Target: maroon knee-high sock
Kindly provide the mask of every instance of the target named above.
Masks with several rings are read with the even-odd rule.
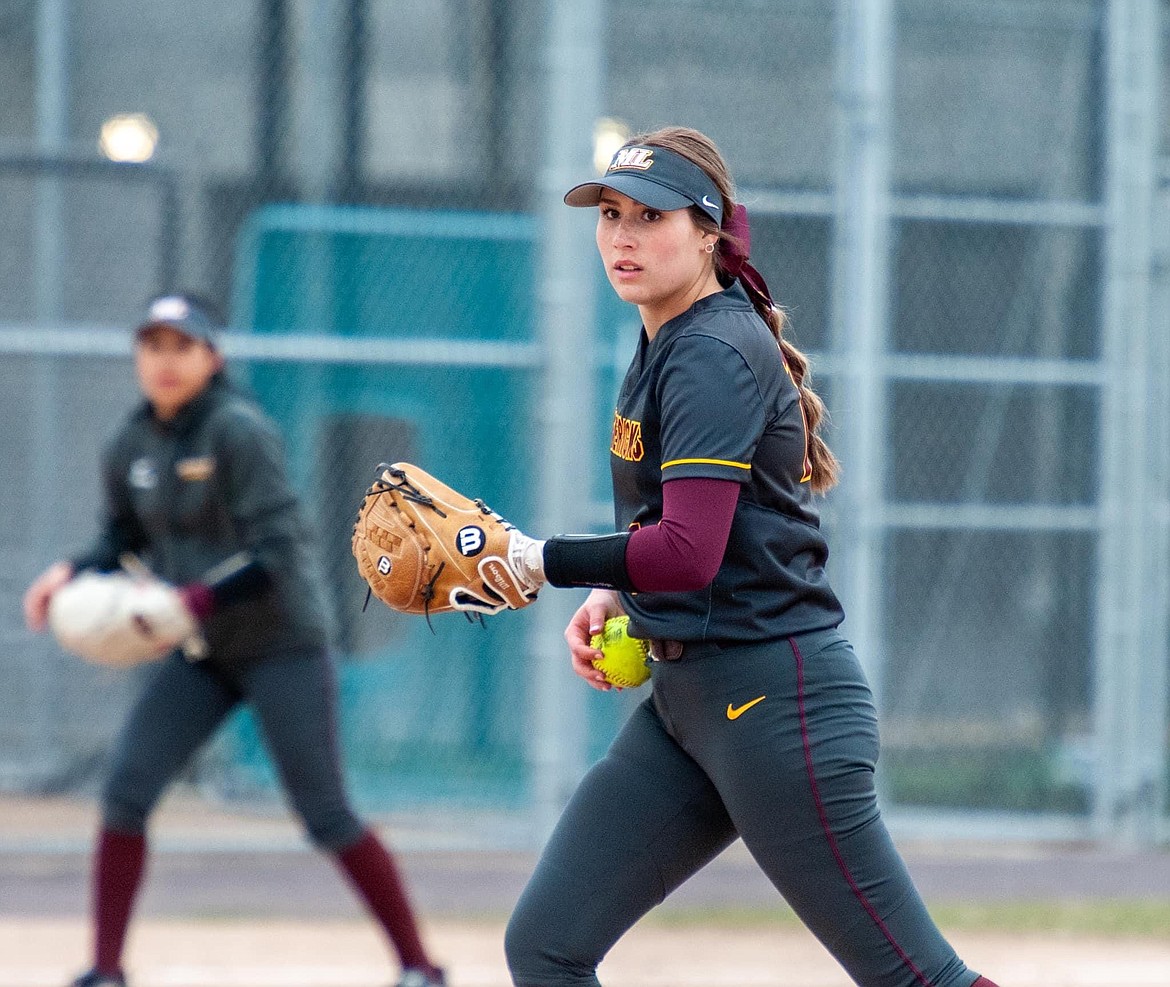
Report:
[[[104,828],[100,832],[94,860],[93,878],[94,965],[101,973],[115,975],[120,972],[123,947],[134,902],[143,875],[146,855],[146,840],[143,834],[118,832]]]
[[[406,891],[395,862],[374,832],[368,829],[359,841],[336,854],[336,858],[353,886],[363,898],[372,914],[380,923],[396,949],[403,967],[424,970],[431,977],[439,972],[430,961],[423,945]]]
[[[998,986],[984,976],[980,976],[971,987],[996,987]]]

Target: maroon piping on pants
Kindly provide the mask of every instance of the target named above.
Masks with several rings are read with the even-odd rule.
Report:
[[[916,978],[923,987],[932,987],[930,981],[917,967],[899,944],[868,898],[857,884],[842,855],[829,823],[827,813],[819,791],[813,763],[810,735],[808,730],[804,699],[804,669],[803,658],[795,639],[790,637],[788,641],[795,657],[798,677],[798,708],[804,754],[809,782],[823,832],[842,875],[847,882],[853,894],[900,958],[914,974]]]

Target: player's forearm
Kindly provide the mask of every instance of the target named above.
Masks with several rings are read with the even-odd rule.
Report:
[[[589,586],[644,592],[671,592],[692,591],[708,586],[717,573],[723,557],[741,486],[731,481],[696,478],[665,482],[663,520],[630,533],[593,536],[559,536],[548,540],[544,547],[544,574],[551,585],[564,587]]]
[[[626,549],[631,536],[625,532],[606,535],[561,535],[548,539],[543,545],[543,576],[551,585],[559,587],[592,587],[631,591],[636,589],[626,568]]]
[[[231,572],[222,578],[209,577],[204,580],[186,584],[181,590],[184,601],[190,610],[200,619],[205,619],[224,606],[247,601],[260,596],[272,583],[272,576],[262,562],[253,557],[233,568]]]

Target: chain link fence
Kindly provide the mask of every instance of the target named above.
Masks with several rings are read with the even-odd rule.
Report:
[[[0,491],[1,619],[0,786],[21,791],[92,789],[136,681],[77,665],[19,625],[19,594],[42,567],[94,531],[97,449],[135,397],[125,332],[156,288],[195,288],[231,314],[231,365],[284,428],[294,478],[317,529],[333,602],[347,763],[361,802],[377,810],[530,812],[541,736],[530,711],[542,700],[530,663],[563,658],[532,652],[532,610],[471,627],[452,619],[426,625],[363,604],[347,546],[352,509],[378,460],[415,459],[525,526],[538,523],[549,327],[542,325],[548,243],[542,164],[549,138],[548,76],[560,53],[548,34],[561,0],[210,0],[197,10],[169,1],[15,0],[0,20],[0,407],[10,481]],[[1149,0],[904,1],[863,5],[827,0],[644,0],[591,3],[599,83],[598,117],[629,132],[682,121],[712,134],[728,156],[753,219],[753,259],[782,301],[833,415],[827,438],[845,454],[845,484],[825,504],[835,578],[881,700],[884,799],[907,824],[967,831],[1013,819],[1028,834],[1114,835],[1115,806],[1102,774],[1138,759],[1109,733],[1127,701],[1109,685],[1143,660],[1102,640],[1111,570],[1101,564],[1111,522],[1116,416],[1108,402],[1117,369],[1110,301],[1120,242],[1135,243],[1135,220],[1114,208],[1120,187],[1167,154],[1164,116],[1145,159],[1119,126],[1113,44],[1150,33],[1124,18],[1154,18],[1154,90],[1167,87],[1166,4]],[[637,332],[636,314],[616,303],[595,267],[591,349],[579,354],[580,386],[594,412],[571,456],[603,464],[613,397]],[[253,722],[242,713],[187,775],[208,794],[253,803],[276,792]],[[858,366],[847,233],[860,183],[850,155],[867,153],[879,177],[870,360]],[[1143,721],[1159,752],[1134,772],[1168,831],[1165,676],[1147,680],[1158,708]],[[638,695],[578,696],[586,761],[600,754]],[[111,161],[96,143],[126,113],[136,140],[158,141],[147,161]],[[1152,386],[1137,395],[1147,442],[1166,442],[1165,395]],[[1154,471],[1141,481],[1155,509],[1143,531],[1164,542],[1167,477]],[[861,372],[876,396],[873,427],[858,447],[853,382]],[[888,12],[886,43],[867,46],[864,76],[853,31],[879,8]],[[604,474],[592,477],[586,521],[598,530],[612,523]],[[1147,324],[1125,327],[1132,345],[1168,334],[1165,311],[1153,305]],[[1155,229],[1169,226],[1166,188],[1147,177]],[[854,541],[861,488],[873,552],[859,555]],[[1158,250],[1153,244],[1144,271],[1156,283]]]

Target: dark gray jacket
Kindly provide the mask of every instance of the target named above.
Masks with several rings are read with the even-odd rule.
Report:
[[[243,549],[253,552],[267,580],[261,589],[217,607],[202,628],[214,660],[240,660],[326,647],[327,637],[324,600],[317,562],[310,546],[311,539],[287,475],[282,440],[274,423],[252,402],[220,375],[170,423],[158,422],[146,402],[130,415],[102,455],[105,509],[103,530],[89,551],[73,560],[75,568],[114,569],[121,551],[136,552],[161,577],[179,586],[201,580],[207,570]]]

